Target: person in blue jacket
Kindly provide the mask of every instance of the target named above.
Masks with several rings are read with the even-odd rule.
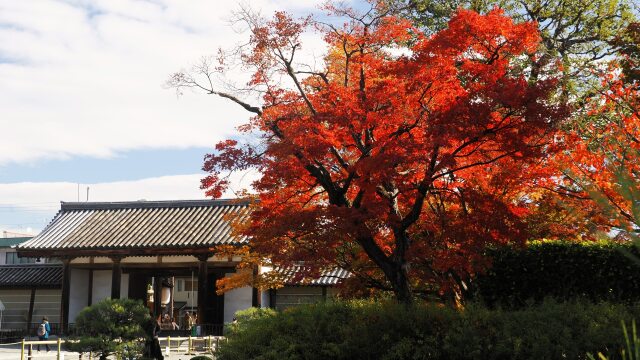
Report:
[[[37,335],[40,341],[44,341],[48,340],[51,329],[47,316],[44,316],[41,323],[39,325],[37,329]],[[48,353],[50,349],[50,348],[48,344],[44,344]],[[37,345],[37,350],[40,351],[40,344]]]

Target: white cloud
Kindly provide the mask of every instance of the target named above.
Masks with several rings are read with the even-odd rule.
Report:
[[[62,1],[46,0],[15,1],[0,0],[0,127],[2,134],[0,145],[0,164],[77,156],[109,157],[120,151],[143,148],[183,148],[193,146],[208,146],[234,133],[234,128],[249,117],[241,108],[224,100],[204,95],[187,94],[178,99],[174,92],[161,86],[171,73],[187,66],[202,56],[214,53],[219,46],[227,48],[246,38],[246,34],[236,34],[227,23],[231,11],[238,8],[237,2],[202,0],[191,1],[177,0],[142,1],[138,0]],[[251,1],[251,6],[267,14],[279,8],[306,12],[317,6],[322,0],[297,1],[294,6],[281,1]]]
[[[205,199],[204,191],[200,189],[200,180],[205,176],[202,174],[166,176],[129,181],[123,181],[88,184],[79,184],[68,182],[28,182],[0,184],[0,205],[15,204],[27,210],[37,209],[43,205],[32,206],[32,204],[48,204],[49,207],[56,208],[60,201],[70,202],[79,201],[86,201],[86,190],[89,186],[89,201],[115,201],[154,200],[199,199]],[[252,181],[256,179],[255,173],[244,174],[239,172],[231,177],[231,188],[224,197],[233,197],[234,192],[249,188]]]
[[[65,182],[28,182],[4,184],[0,184],[0,230],[14,231],[24,233],[32,233],[41,230],[60,208],[60,201],[70,202],[81,201],[86,201],[87,187],[89,187],[89,201],[114,201],[165,200],[205,199],[204,192],[199,189],[202,174],[167,176],[130,181],[124,181],[89,184],[80,184]],[[249,189],[252,181],[257,177],[256,173],[234,173],[231,178],[231,188],[223,196],[227,198],[235,197],[234,193],[244,189]],[[20,220],[6,221],[9,215]]]

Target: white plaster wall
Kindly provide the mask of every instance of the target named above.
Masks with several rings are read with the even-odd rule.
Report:
[[[69,320],[71,323],[75,322],[76,317],[82,309],[88,305],[89,283],[89,271],[85,269],[81,269],[71,268],[70,275],[70,282],[69,313]]]
[[[224,296],[224,322],[227,323],[232,321],[234,316],[237,311],[247,309],[252,307],[252,287],[243,287],[241,288],[235,289],[225,293]],[[225,276],[229,276],[232,274],[228,274]]]
[[[94,270],[93,283],[92,302],[96,303],[102,300],[111,296],[111,270]],[[73,293],[73,285],[71,291]]]
[[[5,265],[6,263],[6,255],[7,249],[0,249],[0,265]]]
[[[30,295],[30,290],[12,289],[0,289],[0,299],[7,308],[3,313],[2,329],[25,329],[28,314]],[[59,317],[61,293],[61,289],[37,289],[34,301],[33,322],[40,322],[43,316],[47,316],[50,322],[55,323],[59,322]]]
[[[111,270],[94,270],[93,275],[93,285],[92,302],[96,303],[106,298],[111,298],[111,288],[112,274]],[[128,298],[129,274],[123,274],[121,278],[120,297],[123,298]],[[73,294],[73,280],[71,293]]]
[[[123,273],[121,277],[121,283],[120,294],[120,298],[128,298],[129,278],[129,274],[125,274]]]
[[[267,308],[271,306],[270,302],[269,291],[267,290],[263,291],[261,291],[261,306],[259,307],[266,308]]]
[[[85,264],[89,263],[89,257],[81,257],[79,258],[75,258],[71,259],[70,264]]]
[[[122,259],[122,263],[124,264],[133,263],[157,263],[158,261],[158,257],[156,256],[135,256],[131,257],[126,257]]]
[[[269,291],[265,290],[260,292],[261,299],[261,303],[260,303],[262,308],[266,308],[271,306],[270,302]],[[260,266],[259,271],[260,274],[267,273],[273,270],[273,268],[268,266]]]
[[[178,263],[185,262],[190,263],[198,261],[194,256],[163,256],[162,258],[162,262],[165,263]]]

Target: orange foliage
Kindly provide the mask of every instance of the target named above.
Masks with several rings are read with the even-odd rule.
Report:
[[[261,137],[260,145],[242,145],[232,139],[217,144],[216,153],[207,156],[204,169],[211,174],[201,182],[210,196],[220,196],[228,184],[220,174],[233,170],[256,168],[262,175],[253,185],[259,201],[254,204],[249,221],[237,229],[239,234],[250,238],[250,247],[242,252],[255,255],[253,265],[266,261],[266,265],[287,267],[304,260],[304,276],[317,275],[322,268],[340,266],[350,271],[361,285],[393,291],[401,301],[409,301],[415,292],[445,291],[487,265],[481,254],[487,244],[522,244],[528,236],[524,220],[529,213],[528,186],[549,175],[545,160],[552,148],[554,125],[566,112],[548,101],[557,84],[554,78],[530,82],[517,59],[535,52],[540,40],[535,23],[515,24],[498,9],[482,15],[461,9],[451,20],[448,28],[429,38],[405,20],[383,15],[364,22],[353,17],[341,28],[319,26],[330,49],[321,71],[298,72],[292,62],[308,20],[297,22],[280,12],[269,22],[252,26],[251,50],[243,56],[244,65],[256,70],[249,85],[264,92],[263,106],[242,130]],[[221,284],[231,287],[244,277]],[[278,82],[283,76],[289,79],[290,85]],[[395,48],[405,56],[388,51]]]
[[[628,81],[614,64],[602,78],[602,90],[588,101],[586,120],[582,126],[565,135],[566,141],[571,144],[570,148],[556,156],[558,167],[565,172],[564,189],[573,189],[572,195],[581,199],[573,206],[581,211],[590,213],[587,218],[593,226],[604,231],[614,228],[628,232],[635,232],[639,223],[637,198],[640,186],[640,89],[637,83]]]

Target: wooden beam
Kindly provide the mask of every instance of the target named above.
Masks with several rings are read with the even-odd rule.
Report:
[[[122,262],[122,272],[126,273],[139,270],[155,270],[171,272],[174,270],[197,269],[199,266],[199,262],[187,262],[165,263],[160,264],[156,263],[134,263]],[[86,263],[73,263],[74,268],[82,269],[105,270],[109,270],[112,268],[112,264],[106,263],[96,263],[92,264]],[[208,261],[208,268],[234,268],[239,262],[214,262]]]
[[[176,246],[172,247],[167,246],[165,247],[136,248],[93,249],[18,249],[19,257],[46,257],[50,258],[55,257],[88,257],[133,256],[157,256],[204,255],[211,256],[211,246],[195,247],[180,247]],[[237,246],[241,246],[239,243]]]

